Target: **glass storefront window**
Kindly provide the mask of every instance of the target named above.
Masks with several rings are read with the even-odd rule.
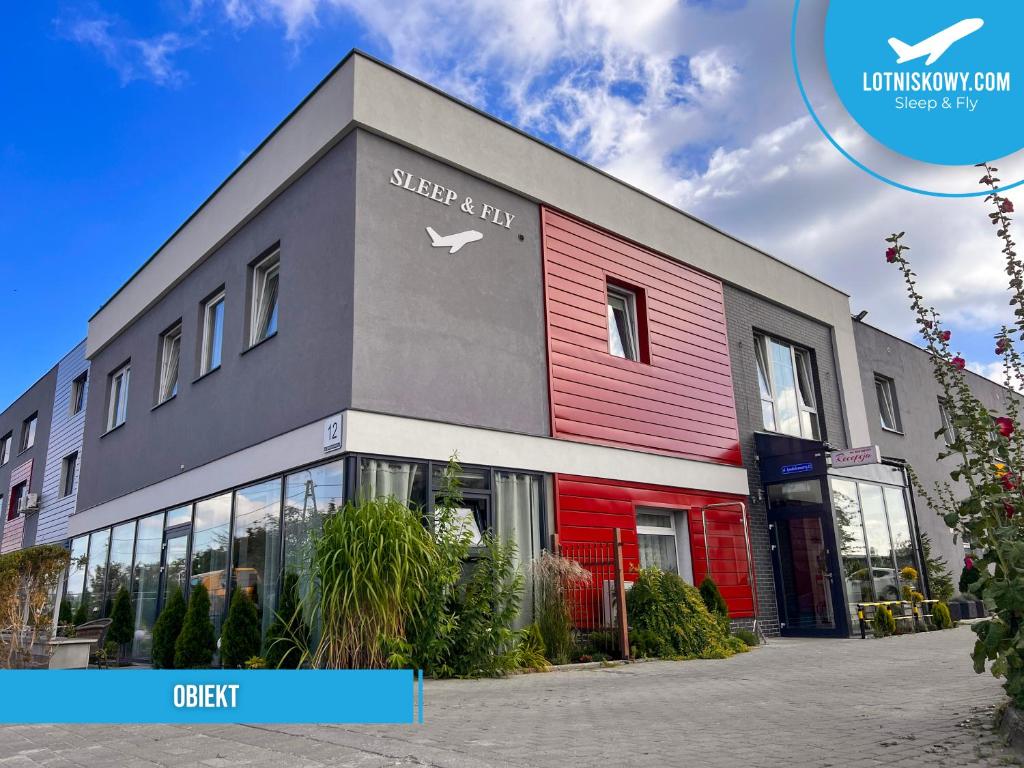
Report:
[[[833,505],[836,517],[845,591],[853,625],[856,625],[856,604],[862,602],[873,602],[874,595],[868,559],[856,482],[833,478],[832,483]]]
[[[165,527],[169,529],[181,525],[189,523],[192,518],[192,505],[189,504],[166,511],[166,518]]]
[[[195,506],[195,518],[193,526],[193,548],[191,566],[191,584],[193,588],[202,583],[210,594],[210,617],[216,633],[219,637],[225,611],[227,587],[227,565],[232,494],[227,493],[216,497],[197,502]]]
[[[87,621],[102,618],[103,614],[107,569],[107,562],[110,540],[110,528],[91,533],[90,538],[88,563],[85,589],[82,600],[86,603]]]
[[[163,539],[164,519],[163,513],[158,513],[138,521],[133,573],[132,600],[134,612],[135,634],[133,640],[131,653],[134,658],[149,658],[151,651],[151,634],[157,615],[160,573],[160,563]]]
[[[113,602],[120,588],[131,590],[131,574],[135,537],[135,522],[131,521],[114,527],[112,531],[109,561],[108,583],[106,593],[105,615],[109,616],[112,610]]]
[[[321,531],[324,519],[339,510],[344,502],[344,464],[342,461],[315,467],[289,475],[285,481],[284,520],[284,553],[285,571],[299,574],[300,596],[305,595],[309,581],[309,563],[311,559],[313,538]]]
[[[88,552],[89,536],[84,535],[76,538],[71,542],[70,560],[66,590],[64,598],[70,607],[72,614],[77,610],[82,601],[88,564],[87,558]]]
[[[461,491],[471,491],[475,490],[486,491],[490,489],[490,470],[471,468],[462,468],[457,477]],[[435,490],[441,489],[443,482],[443,474],[447,465],[440,463],[435,463],[432,467],[432,482]]]
[[[821,481],[817,479],[812,480],[796,481],[785,483],[774,484],[767,486],[769,503],[773,508],[810,506],[815,508],[822,503],[822,494]]]
[[[406,506],[426,508],[426,492],[425,473],[423,464],[378,459],[362,458],[359,465],[359,492],[362,497],[370,499],[392,497]]]
[[[246,592],[256,607],[264,637],[273,619],[276,601],[280,554],[281,480],[272,480],[237,491],[235,495],[235,513],[233,527],[232,589],[240,589]]]
[[[886,515],[881,486],[859,482],[860,497],[871,562],[872,575],[877,601],[900,600],[900,593]]]

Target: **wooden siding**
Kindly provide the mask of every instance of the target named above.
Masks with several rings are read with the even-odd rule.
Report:
[[[735,465],[741,464],[721,283],[711,277],[549,209],[542,208],[543,250],[553,436],[561,438],[624,447]],[[625,360],[608,353],[607,294],[608,281],[634,287],[643,292],[641,326],[646,325],[649,362]]]
[[[624,562],[628,580],[633,580],[640,564],[636,528],[636,510],[645,507],[687,512],[689,543],[695,585],[699,583],[710,571],[728,605],[731,618],[753,617],[753,586],[750,582],[742,518],[738,507],[706,510],[707,547],[705,541],[700,509],[708,504],[741,501],[739,497],[711,495],[688,490],[602,479],[563,475],[555,475],[556,528],[561,542],[611,541],[614,527],[622,529]]]

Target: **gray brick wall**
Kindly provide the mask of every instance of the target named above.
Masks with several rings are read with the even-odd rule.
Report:
[[[76,504],[85,418],[85,409],[74,415],[70,412],[73,383],[81,374],[88,371],[89,365],[85,357],[85,340],[62,359],[58,365],[50,434],[42,484],[40,509],[36,523],[35,544],[50,543],[62,541],[67,537],[68,518],[74,512]],[[70,454],[77,451],[79,456],[75,472],[74,493],[64,497],[59,496],[63,459]]]
[[[847,447],[847,437],[841,405],[831,328],[771,302],[730,285],[725,285],[725,304],[741,450],[750,485],[749,525],[758,589],[758,605],[764,632],[770,635],[779,633],[778,611],[775,594],[766,507],[762,499],[760,474],[754,447],[754,432],[763,430],[753,339],[756,331],[774,335],[811,351],[814,357],[819,390],[819,411],[825,439],[835,447]]]

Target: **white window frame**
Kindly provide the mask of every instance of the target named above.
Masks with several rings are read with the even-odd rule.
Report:
[[[36,432],[38,425],[38,412],[23,420],[19,445],[19,453],[26,451],[33,447],[35,443]]]
[[[681,510],[644,507],[636,507],[637,520],[636,531],[638,536],[645,535],[671,536],[676,554],[676,565],[679,576],[689,583],[693,584],[693,568],[688,536],[687,513]],[[671,527],[649,526],[639,525],[639,515],[655,515],[667,518]],[[680,531],[684,534],[682,543],[679,536]]]
[[[79,452],[75,451],[63,457],[61,466],[60,497],[63,498],[73,495],[75,491],[75,475],[77,470],[78,458]]]
[[[768,348],[768,342],[771,341],[788,349],[796,393],[798,410],[801,416],[799,420],[800,434],[794,436],[809,439],[820,439],[820,431],[821,427],[818,415],[816,383],[810,350],[796,346],[785,340],[765,334],[757,333],[755,337],[755,363],[760,369],[762,360],[764,364],[763,373],[766,379],[771,396],[771,408],[775,425],[771,428],[763,424],[766,430],[780,434],[789,434],[778,431],[778,408],[776,387],[772,371],[771,359]],[[808,384],[815,390],[811,393],[816,399],[813,404],[805,403],[801,394],[800,381],[801,360],[805,361]],[[805,434],[804,414],[809,414],[812,429],[810,434]],[[767,402],[762,395],[762,401]],[[756,359],[759,355],[761,360]]]
[[[226,305],[225,300],[226,292],[222,290],[204,302],[202,310],[203,326],[200,366],[200,377],[220,367],[222,360],[218,360],[216,365],[212,365],[213,339],[211,332],[215,311],[218,304],[224,304],[225,311],[222,315],[220,331],[221,351],[221,359],[223,355],[224,323],[226,317]]]
[[[182,327],[180,322],[161,335],[160,350],[160,367],[158,381],[157,404],[165,402],[176,396],[178,389],[180,377],[181,344],[182,340]],[[175,340],[178,346],[177,359],[174,364],[173,383],[170,379],[169,362],[170,353]]]
[[[0,438],[0,467],[5,465],[11,460],[13,445],[13,431]]]
[[[276,276],[278,280],[278,287],[274,297],[274,308],[279,307],[280,295],[280,251],[279,248],[254,265],[252,269],[252,298],[250,306],[250,323],[249,346],[253,346],[277,333],[276,327],[273,332],[264,333],[264,329],[258,326],[261,310],[261,303],[267,284],[272,277]],[[267,313],[268,322],[274,310]]]
[[[609,343],[608,350],[611,355],[624,359],[638,362],[640,358],[636,294],[632,290],[608,283],[607,285],[606,304],[607,324],[609,336]],[[614,312],[617,308],[621,309],[626,320],[627,339],[620,339],[623,343],[623,354],[619,355],[612,347],[612,335],[614,324]],[[618,307],[613,306],[614,299],[620,302],[622,306]]]
[[[112,373],[110,379],[108,398],[107,431],[115,429],[125,423],[127,415],[127,404],[130,381],[131,364],[127,363]]]
[[[69,408],[70,415],[75,415],[84,410],[85,404],[85,396],[87,380],[88,378],[87,373],[82,373],[73,380]]]
[[[878,403],[881,425],[884,430],[898,433],[902,432],[898,410],[895,389],[895,383],[893,379],[876,373],[874,377],[876,396]],[[886,423],[887,415],[891,423]]]
[[[957,433],[956,428],[951,419],[946,401],[939,397],[938,402],[941,424],[943,431],[943,438],[946,445],[951,447],[956,441],[957,437]]]

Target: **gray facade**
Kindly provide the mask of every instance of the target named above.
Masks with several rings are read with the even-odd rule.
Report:
[[[85,342],[84,340],[58,363],[53,403],[51,426],[42,485],[40,509],[34,522],[34,530],[25,532],[25,545],[61,542],[67,538],[68,520],[75,510],[79,482],[86,411],[83,403],[87,401],[89,364],[85,357]],[[70,494],[63,495],[64,468],[65,458],[76,455],[74,476]],[[75,412],[73,400],[77,395],[76,389],[80,382],[84,388],[82,409]]]
[[[767,515],[754,440],[754,432],[764,431],[753,338],[758,332],[778,337],[813,353],[818,389],[819,417],[823,440],[838,448],[848,447],[836,367],[831,329],[825,325],[731,285],[724,285],[724,294],[738,427],[744,466],[747,470],[750,488],[749,510],[751,547],[754,555],[760,613],[765,633],[779,634],[779,623]]]
[[[8,513],[10,508],[12,484],[28,480],[27,492],[41,493],[42,489],[52,414],[52,407],[58,371],[56,365],[40,379],[0,415],[0,438],[8,434],[12,436],[11,458],[0,468],[0,493],[4,497],[0,509],[0,524],[3,530],[0,548],[4,553],[22,548],[26,526],[31,530],[34,525],[35,512],[16,516],[8,521]],[[33,414],[38,415],[33,447],[20,451],[19,443],[23,422]],[[34,518],[28,523],[27,518]]]
[[[945,447],[942,436],[936,437],[935,432],[942,427],[939,404],[942,393],[934,377],[930,358],[927,351],[862,322],[855,322],[854,326],[865,401],[868,407],[872,442],[879,445],[883,456],[904,461],[912,467],[926,489],[932,489],[936,482],[952,482],[948,474],[957,464],[953,457],[938,462],[937,456]],[[963,543],[956,541],[939,514],[915,493],[914,499],[920,531],[931,539],[934,553],[945,558],[956,582],[963,566]],[[1005,388],[981,376],[968,372],[967,377],[970,388],[983,404],[996,413],[1004,413],[1008,394]],[[876,375],[891,379],[895,388],[898,431],[883,428],[875,382]],[[966,496],[966,486],[954,483],[953,488]]]

